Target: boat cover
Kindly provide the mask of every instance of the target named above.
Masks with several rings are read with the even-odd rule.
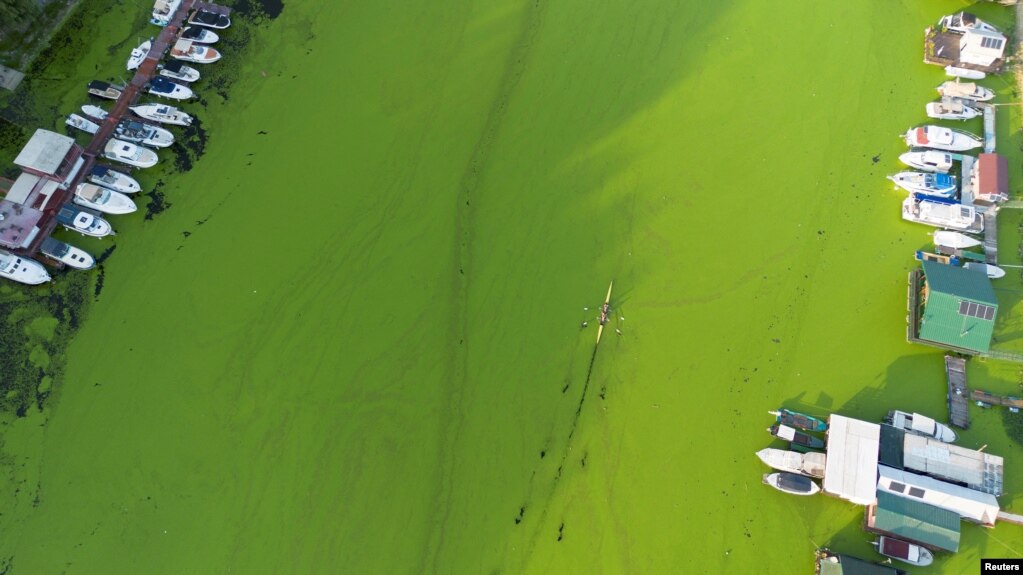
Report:
[[[802,493],[809,493],[813,488],[813,481],[807,477],[790,473],[777,473],[777,482],[778,486],[786,490]]]
[[[955,97],[968,97],[974,95],[977,90],[976,84],[971,82],[967,83],[961,83],[948,81],[942,85],[943,91],[943,95]]]
[[[881,540],[882,546],[881,553],[887,556],[915,561],[919,560],[919,555],[918,548],[900,540],[882,536]],[[916,552],[911,557],[911,550]]]
[[[84,199],[91,202],[95,202],[102,197],[104,189],[94,184],[87,184],[82,184],[78,195]]]

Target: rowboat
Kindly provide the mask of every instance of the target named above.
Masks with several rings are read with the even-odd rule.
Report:
[[[823,432],[827,431],[828,427],[827,423],[819,419],[783,408],[776,411],[770,411],[769,414],[776,416],[776,421],[781,424],[790,426],[799,429],[809,431]]]
[[[610,305],[610,301],[613,285],[613,280],[609,286],[604,304],[602,305],[600,318],[596,338],[596,343],[599,344],[604,327],[609,322]]]

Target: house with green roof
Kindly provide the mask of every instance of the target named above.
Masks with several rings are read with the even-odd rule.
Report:
[[[930,505],[918,500],[903,497],[880,490],[877,494],[877,503],[867,507],[866,530],[873,533],[890,536],[936,550],[957,552],[960,540],[960,517],[958,513]]]
[[[913,299],[911,319],[915,323],[911,327],[910,340],[967,353],[985,353],[989,351],[998,305],[990,280],[985,273],[932,261],[922,261],[922,286],[918,285],[911,295]]]

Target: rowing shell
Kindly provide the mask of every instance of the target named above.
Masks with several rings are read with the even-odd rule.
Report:
[[[601,315],[596,338],[596,343],[599,344],[605,324],[608,323],[610,307],[609,305],[613,286],[613,280],[609,286],[604,304],[601,309]]]

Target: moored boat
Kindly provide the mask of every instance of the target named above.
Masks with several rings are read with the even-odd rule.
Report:
[[[104,109],[100,107],[95,105],[88,104],[81,107],[82,112],[87,116],[93,118],[97,120],[102,121],[107,117],[108,113]]]
[[[104,149],[103,156],[109,159],[142,168],[146,168],[154,166],[158,160],[157,154],[153,150],[128,142],[114,138],[111,138],[107,143]]]
[[[816,551],[815,575],[908,575],[905,570],[895,568],[890,566],[890,560],[883,563],[871,562],[848,555],[833,552],[826,548],[821,548]]]
[[[951,197],[957,192],[957,182],[955,177],[947,174],[909,171],[904,171],[887,177],[900,187],[911,193],[919,193],[931,196]]]
[[[200,26],[217,29],[224,29],[230,26],[231,22],[228,16],[205,10],[199,10],[195,11],[188,19],[188,23]]]
[[[34,260],[16,255],[5,250],[0,249],[0,276],[16,282],[28,285],[38,285],[50,281],[51,278],[44,266]]]
[[[933,561],[933,554],[927,549],[921,546],[885,536],[880,536],[878,540],[872,543],[880,554],[917,566],[923,567],[930,565]]]
[[[904,137],[906,144],[912,147],[929,148],[954,152],[971,150],[982,146],[983,142],[980,137],[962,130],[947,128],[935,125],[925,125],[909,129]]]
[[[816,452],[806,453],[769,448],[765,448],[755,453],[762,462],[776,470],[806,475],[812,477],[823,478],[824,474],[826,458],[825,454]]]
[[[211,44],[215,43],[219,40],[219,36],[209,28],[197,26],[191,26],[185,28],[180,37],[195,42],[205,44]]]
[[[125,119],[118,123],[115,129],[115,135],[120,139],[134,143],[158,147],[168,147],[173,144],[174,140],[173,134],[164,128],[147,124],[141,122]]]
[[[99,129],[99,125],[77,114],[73,113],[69,114],[65,122],[68,125],[91,134],[95,134]]]
[[[779,472],[763,475],[763,483],[771,486],[778,490],[789,494],[805,496],[810,495],[814,495],[820,491],[819,485],[808,477],[793,473]]]
[[[137,210],[136,204],[126,195],[92,183],[82,183],[77,186],[72,200],[76,204],[105,213],[115,215],[131,213]]]
[[[183,126],[190,126],[193,120],[190,115],[172,106],[161,104],[152,103],[150,104],[139,105],[130,107],[133,113],[142,118],[162,123]]]
[[[1000,32],[996,27],[980,19],[975,15],[968,12],[962,11],[957,13],[943,16],[937,24],[941,27],[959,33],[964,33],[968,31],[978,30],[990,32]]]
[[[91,212],[74,205],[67,204],[58,211],[56,219],[62,225],[66,228],[92,237],[101,238],[110,235],[114,233],[110,224],[106,220]]]
[[[946,173],[953,167],[953,159],[951,154],[932,150],[921,150],[905,152],[899,156],[900,161],[909,166],[928,172],[933,172]]]
[[[977,80],[985,79],[986,75],[985,72],[949,65],[944,68],[946,75],[964,79]]]
[[[943,98],[937,101],[928,103],[925,108],[928,116],[935,119],[952,120],[969,120],[977,117],[981,115],[981,111],[977,108],[958,98]]]
[[[827,431],[828,427],[827,423],[823,420],[784,408],[774,411],[769,411],[769,414],[776,416],[776,421],[781,424],[790,426],[799,429],[809,431],[823,432]]]
[[[122,88],[113,86],[113,85],[107,82],[99,81],[91,81],[87,86],[88,92],[93,95],[102,98],[115,100],[119,98],[122,92]]]
[[[138,193],[141,189],[140,184],[133,178],[123,173],[111,169],[104,166],[93,166],[88,176],[89,181],[102,186],[122,193],[129,194]]]
[[[613,285],[613,281],[611,281],[606,295],[605,302],[603,303],[597,331],[596,342],[598,345],[601,338],[604,327],[609,322],[610,312],[610,301]]]
[[[156,96],[179,100],[186,100],[194,97],[194,92],[189,88],[180,84],[175,83],[162,76],[159,76],[152,79],[147,87],[147,92]]]
[[[941,96],[948,97],[961,98],[976,101],[988,101],[994,99],[995,94],[989,89],[972,82],[962,82],[958,81],[947,81],[938,86],[937,90]]]
[[[905,220],[932,226],[971,233],[982,233],[984,229],[983,219],[972,206],[946,204],[924,200],[919,200],[909,195],[902,204],[902,215]]]
[[[917,413],[910,413],[897,410],[891,410],[884,419],[884,423],[910,433],[935,439],[942,442],[949,443],[956,441],[957,437],[956,433],[948,426],[938,422],[931,418]]]
[[[205,64],[216,62],[221,58],[221,54],[216,50],[207,46],[194,43],[189,40],[184,39],[178,40],[170,52],[171,57],[184,61]]]
[[[937,246],[941,246],[955,249],[959,249],[975,247],[981,245],[981,241],[961,233],[952,231],[942,230],[934,232],[934,242]]]
[[[132,50],[126,66],[128,71],[136,70],[146,58],[152,47],[152,38],[144,42]]]
[[[200,74],[198,70],[186,65],[180,60],[173,60],[168,62],[160,67],[159,74],[166,77],[180,81],[190,83],[200,80]]]
[[[51,237],[47,237],[42,243],[40,247],[40,252],[73,268],[84,270],[88,270],[95,266],[95,260],[92,255],[85,251],[72,245],[62,242]]]
[[[169,24],[170,20],[180,4],[181,0],[156,0],[152,13],[150,23],[163,27]]]
[[[799,431],[786,425],[777,423],[766,430],[771,434],[778,438],[789,442],[794,449],[822,449],[826,446],[822,439],[802,431]]]
[[[1004,277],[1006,274],[1005,270],[996,265],[980,262],[968,262],[963,265],[964,268],[984,273],[991,279],[998,279]]]

